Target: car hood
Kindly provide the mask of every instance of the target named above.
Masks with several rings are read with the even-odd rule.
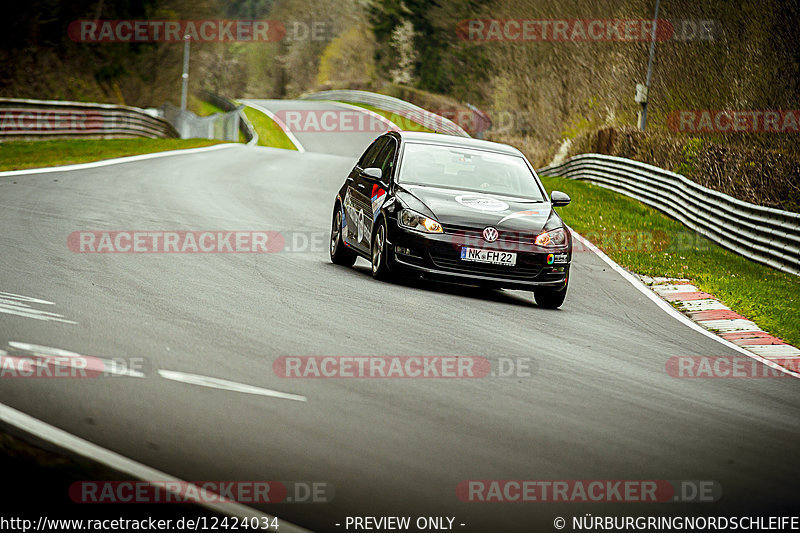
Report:
[[[405,200],[409,208],[420,210],[414,200],[422,203],[431,212],[423,214],[434,216],[443,226],[455,226],[479,228],[490,226],[513,231],[540,232],[551,215],[552,209],[549,202],[533,202],[521,201],[504,196],[441,188],[411,185],[402,185],[398,190],[401,198]],[[414,199],[409,201],[408,196]]]

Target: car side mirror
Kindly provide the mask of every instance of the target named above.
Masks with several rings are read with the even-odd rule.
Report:
[[[371,167],[361,170],[361,176],[371,181],[378,182],[382,179],[382,169],[375,167]]]
[[[568,205],[571,201],[570,197],[566,194],[560,191],[552,191],[551,196],[551,202],[553,207],[557,207],[564,206]]]

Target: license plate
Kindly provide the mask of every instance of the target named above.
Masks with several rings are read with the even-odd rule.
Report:
[[[512,252],[507,252],[463,247],[461,250],[461,259],[465,261],[511,266],[515,266],[517,254]]]

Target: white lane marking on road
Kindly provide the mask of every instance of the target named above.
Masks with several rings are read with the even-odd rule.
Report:
[[[49,305],[56,305],[52,302],[35,298],[17,294],[0,291],[0,299],[7,299],[16,300],[24,302],[35,303]]]
[[[181,488],[175,494],[179,496],[186,493],[193,488],[200,495],[200,488],[179,478],[172,476],[81,438],[4,404],[0,404],[0,420],[40,439],[44,440],[137,479],[154,484],[172,492],[164,482],[178,483]],[[272,521],[274,516],[236,502],[205,502],[198,504],[215,512],[241,518],[249,518],[255,516]],[[297,533],[311,533],[310,531],[278,518],[282,532]]]
[[[737,352],[754,359],[772,368],[779,370],[800,379],[800,373],[792,371],[766,358],[749,351],[735,344],[712,333],[682,314],[661,298],[641,281],[615,262],[592,243],[570,228],[572,235],[594,253],[627,281],[669,315],[690,328],[704,335]]]
[[[77,324],[77,322],[66,319],[60,314],[33,308],[28,304],[51,305],[55,305],[53,302],[6,292],[0,292],[0,313],[2,313],[40,320],[58,322],[70,324]]]
[[[295,146],[300,153],[306,152],[306,150],[294,134],[281,119],[278,118],[273,112],[261,105],[256,103],[254,100],[241,100],[247,105],[265,114],[277,124]]]
[[[143,373],[136,370],[130,369],[125,367],[121,367],[118,363],[114,361],[102,360],[104,364],[104,372],[115,375],[139,378],[146,378],[147,376]]]
[[[190,154],[227,148],[241,145],[238,143],[225,143],[204,147],[178,150],[174,150],[109,159],[87,163],[29,169],[13,171],[6,171],[0,172],[0,177],[33,174],[42,174],[47,173],[89,169],[111,165],[165,157]]]
[[[41,376],[56,377],[94,377],[111,374],[118,376],[123,376],[141,378],[146,378],[146,375],[138,371],[127,368],[115,361],[94,357],[86,357],[84,362],[77,364],[68,359],[48,358],[40,359],[29,356],[9,356],[0,349],[0,356],[3,360],[0,370],[0,378],[7,372],[12,375],[31,377],[31,373],[25,374],[19,369],[25,369],[29,365],[44,369],[51,369],[55,367],[76,370],[71,374],[55,375],[44,373]]]
[[[158,372],[163,378],[185,383],[219,389],[290,400],[306,402],[307,398],[305,396],[268,389],[226,380],[205,376],[175,371],[165,370],[159,369]]]
[[[81,357],[81,354],[59,348],[14,341],[9,341],[8,345],[19,350],[30,352],[33,354],[48,357]]]
[[[330,103],[353,110],[368,114],[374,118],[387,125],[388,129],[394,129],[399,131],[403,131],[401,127],[387,118],[371,110],[365,108],[350,104],[342,102],[334,101],[330,101]]]
[[[26,362],[42,368],[53,366],[68,367],[75,366],[68,359],[73,358],[84,358],[82,369],[90,371],[129,377],[146,378],[145,373],[129,368],[123,359],[117,360],[94,356],[89,356],[58,348],[16,341],[9,341],[8,346],[16,350],[29,353],[19,356],[10,356],[6,358],[11,362]],[[0,356],[7,355],[6,351],[0,350]]]

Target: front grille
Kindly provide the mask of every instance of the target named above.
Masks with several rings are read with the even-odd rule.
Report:
[[[506,279],[532,279],[537,277],[542,271],[542,266],[534,263],[535,258],[529,256],[517,254],[517,266],[509,266],[480,263],[461,260],[459,256],[437,252],[431,252],[431,260],[437,267],[443,270],[468,274],[480,275]]]
[[[484,241],[483,234],[484,227],[479,228],[466,226],[452,225],[443,225],[444,233],[458,237],[462,237],[466,239]],[[499,234],[498,239],[494,242],[533,245],[536,235],[530,232],[511,231],[498,229]]]

